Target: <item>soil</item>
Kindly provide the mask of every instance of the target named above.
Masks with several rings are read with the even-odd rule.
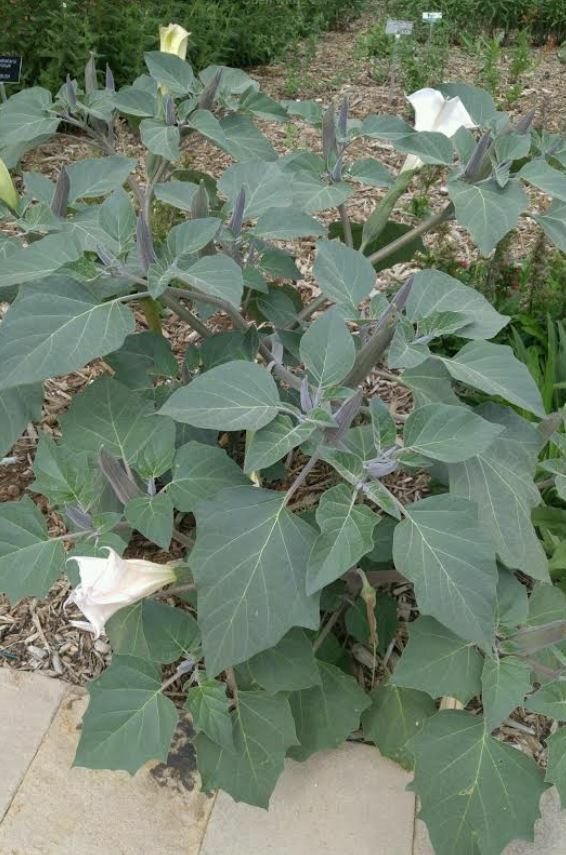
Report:
[[[250,75],[259,80],[265,92],[277,98],[314,98],[326,106],[348,96],[351,116],[361,117],[371,113],[404,113],[411,119],[401,91],[390,101],[389,82],[379,83],[374,78],[372,61],[356,56],[356,40],[374,21],[366,15],[343,31],[329,33],[320,40],[313,54],[303,47],[281,64],[252,70]],[[71,626],[68,619],[80,616],[64,606],[70,585],[61,579],[44,600],[28,598],[13,606],[0,595],[0,665],[41,672],[81,685],[99,674],[110,660],[109,644]],[[32,462],[39,433],[43,432],[58,436],[58,416],[69,405],[74,395],[101,373],[110,371],[101,359],[81,370],[45,383],[44,413],[39,424],[30,425],[8,456],[14,461],[0,464],[0,501],[18,500],[33,482]],[[536,106],[538,122],[544,117],[550,130],[563,128],[566,111],[565,66],[558,61],[555,49],[533,49],[534,66],[522,76],[525,89],[510,111],[519,116]],[[25,158],[24,171],[37,170],[53,178],[64,164],[95,153],[86,141],[76,136],[48,142]],[[318,132],[305,124],[296,125],[298,133],[284,123],[260,123],[263,130],[281,154],[306,145],[317,151],[322,148]],[[541,740],[548,728],[540,717],[524,715],[516,724],[502,729],[500,734],[540,761],[544,757]],[[426,242],[433,251],[469,262],[478,254],[463,231],[452,224]],[[189,154],[191,167],[218,174],[232,161],[204,139],[193,143]],[[455,47],[451,52],[443,79],[475,82],[481,62]],[[318,292],[310,275],[315,245],[307,239],[290,244],[305,279],[298,284],[306,300]],[[375,156],[395,170],[404,159],[385,142],[359,139],[351,149],[352,156]],[[410,406],[410,396],[396,384],[376,373],[372,386],[383,399],[395,402],[395,410],[400,419]],[[389,486],[404,502],[413,501],[426,491],[425,476],[391,475]],[[353,221],[364,221],[383,191],[367,188],[356,194],[348,212]],[[171,317],[165,319],[164,332],[179,355],[196,336],[181,322]],[[165,553],[137,537],[127,553],[161,561],[179,557],[179,552]],[[136,136],[123,125],[119,134],[119,150],[135,157],[142,153]],[[62,520],[40,496],[31,495],[45,513],[51,534],[64,533]],[[380,274],[379,282],[385,287],[403,280],[413,267],[407,263]],[[398,586],[392,590],[398,597],[402,616],[409,620],[414,608],[409,586]],[[423,184],[421,191],[432,210],[444,203],[442,189],[432,191]],[[529,225],[523,226],[514,250],[523,255],[534,235]],[[312,495],[326,485],[324,470],[314,474],[309,486]],[[415,220],[408,207],[408,197],[401,201],[402,218],[410,222]],[[139,330],[146,328],[142,315],[138,317]],[[503,81],[508,77],[508,62],[503,68]],[[336,217],[330,213],[321,216],[327,222]],[[8,308],[0,304],[0,314]]]

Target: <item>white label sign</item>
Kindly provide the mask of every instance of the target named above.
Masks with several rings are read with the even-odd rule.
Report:
[[[413,21],[387,19],[385,34],[398,36],[411,35],[413,28]]]
[[[443,14],[442,12],[422,12],[422,20],[428,23],[434,23],[442,20]]]

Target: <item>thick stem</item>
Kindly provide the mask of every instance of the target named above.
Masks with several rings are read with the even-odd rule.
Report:
[[[152,297],[145,297],[139,301],[139,303],[149,328],[153,332],[160,334],[162,334],[162,330],[158,303]]]
[[[411,243],[417,238],[433,229],[452,218],[454,214],[454,207],[450,202],[443,210],[433,215],[425,220],[420,224],[386,246],[368,256],[368,260],[374,265],[386,259],[398,251],[404,248]]]
[[[173,311],[183,320],[196,332],[204,338],[210,337],[212,333],[200,319],[189,310],[181,304],[179,300],[165,292],[159,299],[162,303]]]
[[[363,228],[362,237],[361,252],[381,234],[388,222],[391,214],[396,203],[406,190],[414,174],[414,170],[407,170],[407,171],[399,173],[392,186],[381,200],[367,220]]]
[[[353,239],[351,224],[344,202],[338,206],[338,207],[344,234],[344,238],[346,243],[348,247],[353,248],[354,244]]]
[[[320,445],[319,448],[314,451],[312,456],[303,468],[293,483],[292,483],[285,496],[284,505],[288,505],[291,498],[305,481],[308,475],[312,470],[320,458]]]

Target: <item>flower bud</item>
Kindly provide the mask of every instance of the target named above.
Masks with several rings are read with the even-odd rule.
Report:
[[[0,158],[0,202],[2,202],[14,211],[16,211],[19,203],[19,197],[17,193],[8,170],[4,162]]]

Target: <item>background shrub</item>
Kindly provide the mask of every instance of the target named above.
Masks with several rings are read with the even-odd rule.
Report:
[[[114,71],[118,84],[126,83],[143,71],[143,53],[156,47],[157,27],[174,20],[192,32],[190,61],[197,69],[213,63],[241,66],[265,63],[282,54],[295,39],[333,27],[360,10],[365,0],[65,0],[9,0],[1,15],[0,54],[24,54],[23,79],[26,84],[39,84],[55,89],[68,74],[80,76],[90,49],[95,50],[102,66],[106,61]]]

